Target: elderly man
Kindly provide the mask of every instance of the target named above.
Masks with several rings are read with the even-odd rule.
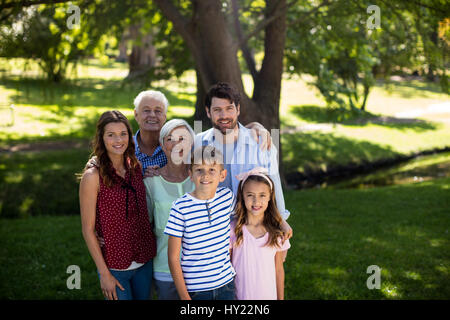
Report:
[[[136,148],[135,152],[138,160],[142,163],[144,173],[147,167],[164,167],[167,163],[167,159],[159,143],[159,139],[160,131],[166,121],[166,116],[168,109],[168,101],[162,92],[149,90],[138,94],[134,101],[134,115],[139,127],[139,129],[134,136],[134,140]]]
[[[168,109],[168,101],[162,92],[149,90],[138,94],[134,101],[134,115],[140,129],[136,132],[134,139],[136,147],[136,155],[138,159],[142,164],[145,177],[159,174],[155,169],[160,168],[166,165],[167,159],[159,144],[159,133],[165,122]],[[252,122],[245,127],[254,131],[254,136],[261,141],[262,148],[270,148],[270,137],[267,130],[260,124],[256,122]]]

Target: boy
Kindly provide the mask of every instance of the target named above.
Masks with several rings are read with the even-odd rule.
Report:
[[[231,190],[227,188],[218,188],[219,183],[224,181],[227,173],[223,165],[223,156],[218,150],[211,146],[204,146],[193,151],[191,159],[190,170],[190,177],[195,185],[195,191],[186,194],[173,203],[168,222],[164,232],[169,235],[168,248],[169,267],[179,295],[181,300],[231,300],[235,299],[234,286],[234,279],[235,273],[230,260],[230,216],[234,206],[234,196]],[[180,249],[182,253],[180,262]]]

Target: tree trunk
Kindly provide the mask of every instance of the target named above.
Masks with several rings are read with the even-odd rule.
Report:
[[[195,120],[206,120],[209,127],[209,119],[205,118],[204,105],[204,98],[205,94],[213,84],[222,81],[232,84],[241,94],[241,109],[239,121],[245,125],[250,122],[257,121],[269,130],[274,129],[280,129],[279,107],[283,66],[283,59],[286,31],[286,13],[287,9],[286,0],[266,0],[266,6],[265,19],[274,19],[265,28],[265,53],[261,69],[258,73],[253,73],[254,89],[252,98],[248,97],[244,90],[241,71],[239,65],[237,55],[238,47],[232,37],[222,11],[221,1],[213,0],[206,1],[192,0],[193,8],[190,20],[181,14],[174,4],[170,1],[156,0],[157,4],[166,18],[173,22],[175,30],[182,36],[190,50],[195,62],[197,77],[197,98]],[[279,143],[280,168],[281,172],[281,143]]]
[[[128,61],[127,46],[128,39],[126,33],[124,32],[121,37],[121,39],[118,46],[119,50],[119,54],[117,58],[116,57],[116,61],[121,62],[126,62]]]
[[[197,88],[196,95],[196,99],[195,110],[194,119],[198,121],[202,121],[202,123],[204,130],[211,127],[209,124],[209,119],[207,116],[204,103],[205,99],[207,93],[203,86],[203,81],[202,81],[200,73],[196,70],[196,84]]]
[[[152,43],[152,38],[151,34],[146,34],[142,35],[140,31],[140,24],[136,24],[129,27],[130,39],[134,40],[133,41],[132,50],[130,55],[128,59],[129,65],[129,73],[127,79],[143,78],[147,78],[149,73],[150,69],[154,66],[156,57],[156,50]]]
[[[281,12],[277,18],[265,28],[265,37],[264,42],[265,52],[263,62],[258,76],[254,81],[253,104],[250,108],[249,112],[246,116],[249,120],[254,119],[264,125],[268,130],[273,129],[280,129],[280,123],[279,108],[283,67],[283,61],[286,32],[286,13],[287,9],[285,0],[266,0],[266,11],[265,15],[267,19],[276,13]]]

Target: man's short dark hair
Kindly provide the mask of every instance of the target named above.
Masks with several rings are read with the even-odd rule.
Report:
[[[223,82],[219,82],[211,87],[208,92],[205,99],[205,106],[210,110],[212,98],[214,97],[228,100],[232,103],[234,103],[236,107],[239,105],[240,101],[240,95],[239,93],[234,87],[227,83]]]

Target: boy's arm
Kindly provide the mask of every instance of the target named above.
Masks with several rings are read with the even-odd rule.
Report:
[[[169,268],[171,272],[177,291],[181,300],[192,300],[187,290],[185,283],[181,266],[180,261],[181,238],[169,235],[168,246],[168,256]]]
[[[285,256],[285,251],[278,251],[275,256],[276,281],[277,295],[277,299],[280,300],[284,300],[284,284],[285,274],[284,270],[283,261],[284,260],[283,256]]]

